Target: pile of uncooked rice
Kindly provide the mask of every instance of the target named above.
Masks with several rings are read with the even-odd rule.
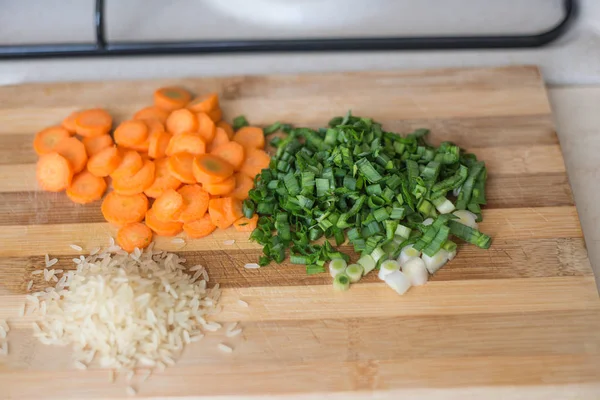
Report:
[[[27,296],[27,314],[34,313],[41,315],[41,320],[34,325],[35,334],[42,343],[56,345],[72,345],[74,349],[75,365],[83,370],[96,359],[100,367],[122,370],[141,368],[162,370],[167,366],[174,364],[185,344],[201,340],[204,331],[217,331],[222,325],[206,320],[221,310],[218,304],[220,290],[218,284],[207,290],[208,274],[201,265],[188,269],[183,264],[186,260],[172,253],[153,251],[152,245],[142,252],[138,249],[130,254],[120,249],[111,238],[111,245],[106,251],[73,259],[77,270],[65,270],[54,286]]]

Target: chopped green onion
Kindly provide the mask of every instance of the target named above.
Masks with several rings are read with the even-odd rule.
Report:
[[[279,130],[282,124],[278,121],[269,126],[264,128],[263,129],[264,134],[267,135],[271,134]]]
[[[410,237],[411,229],[403,225],[400,225],[400,224],[396,227],[395,234],[396,235],[403,237],[404,239],[408,239]]]
[[[361,265],[364,269],[363,276],[366,275],[373,270],[376,266],[376,262],[371,255],[364,255],[357,260],[357,264]]]
[[[243,127],[248,126],[249,126],[249,123],[244,115],[242,115],[235,117],[233,120],[233,129],[237,131],[238,130]]]
[[[332,259],[329,264],[329,270],[332,277],[335,277],[340,274],[344,272],[347,266],[346,260],[342,259]]]
[[[306,271],[307,275],[309,275],[321,273],[325,271],[324,267],[323,266],[315,265],[307,265],[306,267]]]
[[[377,262],[384,257],[385,257],[386,254],[381,247],[376,247],[371,254],[371,256],[375,262]]]
[[[350,279],[345,273],[341,273],[341,274],[336,275],[333,282],[334,289],[341,291],[347,291],[350,285]]]
[[[451,234],[467,242],[475,245],[481,248],[486,249],[490,247],[491,243],[491,238],[477,230],[452,220],[448,224]]]
[[[345,272],[346,274],[349,278],[351,283],[355,283],[359,281],[363,275],[364,269],[360,264],[351,264],[346,268]]]

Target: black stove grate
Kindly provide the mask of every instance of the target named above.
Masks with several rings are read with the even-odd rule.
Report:
[[[104,0],[96,0],[94,16],[96,42],[92,44],[77,44],[73,43],[57,44],[14,45],[0,46],[0,59],[27,59],[61,57],[135,56],[231,53],[286,52],[359,51],[405,50],[440,50],[522,48],[540,47],[550,43],[564,34],[575,17],[577,10],[577,0],[563,0],[564,17],[556,26],[547,31],[531,35],[463,36],[446,36],[355,38],[259,40],[230,40],[151,42],[107,42],[105,38],[104,25],[105,19]]]

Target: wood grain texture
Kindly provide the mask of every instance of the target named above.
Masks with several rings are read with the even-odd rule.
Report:
[[[553,397],[595,399],[600,391],[600,304],[542,80],[536,67],[505,68],[236,77],[124,82],[36,84],[0,87],[0,248],[0,318],[10,318],[10,357],[0,359],[0,399],[80,399],[125,397],[123,375],[110,385],[106,370],[75,371],[64,348],[42,346],[31,337],[31,317],[17,318],[32,271],[42,266],[45,253],[60,258],[56,268],[73,269],[71,242],[87,250],[106,245],[116,229],[103,221],[98,203],[82,206],[69,202],[64,195],[41,192],[34,181],[36,157],[29,145],[36,131],[59,122],[71,111],[92,106],[107,106],[118,122],[150,102],[153,89],[163,85],[182,85],[197,93],[220,92],[226,118],[245,113],[253,124],[267,124],[277,120],[315,127],[351,108],[356,115],[370,115],[392,131],[406,132],[423,126],[432,129],[431,142],[452,141],[472,151],[489,166],[487,203],[481,229],[493,237],[493,246],[487,251],[462,245],[458,256],[434,276],[429,283],[399,298],[372,275],[345,293],[332,292],[327,274],[307,276],[303,267],[285,263],[256,270],[243,269],[244,263],[256,261],[262,250],[245,235],[232,230],[218,231],[203,240],[188,240],[184,245],[171,243],[171,238],[157,238],[156,247],[182,254],[190,264],[205,264],[212,279],[223,287],[221,322],[241,321],[243,336],[229,342],[236,350],[228,356],[215,349],[224,335],[210,333],[203,341],[189,346],[177,366],[156,374],[140,386],[139,397],[208,398],[226,394],[230,399],[263,398],[268,395],[289,399],[506,398],[548,399]],[[34,278],[34,290],[44,287],[40,276]],[[238,305],[239,298],[249,302],[249,308]]]

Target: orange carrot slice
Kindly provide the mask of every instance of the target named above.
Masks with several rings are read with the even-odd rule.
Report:
[[[258,215],[256,214],[251,218],[249,218],[243,217],[235,221],[233,224],[236,230],[240,232],[252,232],[257,226],[258,219]]]
[[[197,131],[198,127],[198,121],[196,115],[192,112],[185,108],[175,110],[171,113],[167,119],[166,123],[166,127],[167,131],[175,135],[185,132],[193,132]]]
[[[198,185],[185,185],[179,189],[178,192],[183,198],[184,205],[178,216],[179,221],[185,223],[200,219],[205,215],[208,208],[210,195]]]
[[[134,114],[133,119],[138,120],[156,120],[165,125],[167,119],[169,115],[168,111],[158,108],[154,106],[150,106],[142,109],[138,111]]]
[[[172,189],[176,190],[181,186],[182,182],[177,179],[169,172],[168,165],[168,159],[163,158],[155,160],[155,177],[154,181],[151,186],[144,191],[147,196],[153,198],[158,198],[164,191],[168,189]]]
[[[238,173],[234,174],[235,182],[235,186],[232,192],[231,191],[231,196],[240,200],[246,200],[249,196],[249,191],[254,187],[254,183],[253,179],[244,174],[238,172]]]
[[[88,157],[92,157],[104,149],[113,146],[113,141],[111,135],[100,135],[102,136],[90,137],[86,137],[82,139],[82,143],[83,143],[87,153]]]
[[[230,177],[221,182],[217,183],[213,183],[203,184],[203,188],[212,196],[218,196],[227,195],[231,193],[235,188],[236,180],[234,176],[230,176]]]
[[[184,183],[192,184],[196,182],[193,171],[194,155],[187,153],[178,153],[168,158],[168,168],[170,173],[177,179]]]
[[[187,107],[190,110],[196,113],[202,112],[206,113],[219,108],[219,101],[217,93],[210,93],[205,95],[197,97],[188,104]]]
[[[133,150],[122,150],[122,158],[121,162],[117,168],[110,174],[111,178],[117,179],[123,176],[131,176],[135,174],[140,171],[144,164],[141,155],[137,152]]]
[[[246,156],[244,161],[239,171],[247,175],[252,178],[259,174],[264,168],[268,168],[270,163],[270,157],[265,151],[256,149],[246,148]]]
[[[155,201],[152,207],[156,216],[156,217],[164,221],[169,221],[175,219],[176,214],[177,214],[184,208],[184,203],[182,195],[176,191],[172,189],[166,189]]]
[[[220,121],[215,125],[218,127],[224,129],[227,134],[229,139],[233,139],[234,133],[234,131],[231,125],[224,121]]]
[[[196,114],[198,122],[198,132],[200,136],[204,139],[205,143],[211,143],[216,133],[215,131],[216,127],[213,121],[207,114],[203,113]]]
[[[209,153],[220,146],[230,142],[230,140],[225,130],[221,128],[217,127],[216,126],[215,132],[215,136],[209,146],[207,150]]]
[[[240,129],[236,132],[233,138],[233,141],[237,142],[246,148],[263,149],[265,145],[265,142],[263,130],[261,128],[248,126]]]
[[[211,111],[207,112],[206,113],[213,122],[218,123],[222,118],[222,110],[219,108],[218,108]]]
[[[104,149],[90,158],[87,164],[88,171],[93,175],[97,177],[104,177],[108,176],[118,168],[122,161],[122,154],[116,147],[112,146]]]
[[[145,222],[148,227],[155,233],[159,236],[174,236],[180,233],[182,230],[183,223],[176,221],[163,221],[156,217],[154,208],[151,208],[146,214],[145,218]]]
[[[148,155],[152,158],[158,159],[166,156],[166,150],[173,135],[165,131],[156,131],[151,134],[149,138],[149,142]]]
[[[61,126],[68,131],[69,131],[69,133],[73,135],[75,134],[77,129],[76,126],[76,119],[79,113],[79,111],[74,111],[69,115],[61,122]]]
[[[83,170],[86,166],[88,158],[86,152],[85,147],[82,142],[75,137],[68,137],[59,142],[55,147],[54,151],[58,153],[67,159],[71,165],[75,174]]]
[[[246,150],[239,143],[231,141],[215,148],[209,153],[220,158],[226,161],[233,167],[235,171],[239,171],[245,159]]]
[[[197,156],[193,161],[193,166],[192,168],[195,179],[202,184],[215,183],[222,182],[233,174],[233,167],[229,163],[214,155],[208,154],[203,154]]]
[[[191,99],[190,93],[185,90],[181,88],[175,87],[165,87],[159,89],[154,92],[154,102],[155,106],[159,108],[164,110],[171,111],[185,107]]]
[[[210,217],[212,223],[221,229],[225,229],[232,225],[237,220],[243,216],[242,207],[242,202],[239,200],[232,197],[223,197],[223,198],[210,199],[208,210]]]
[[[128,195],[122,195],[112,190],[104,199],[101,206],[101,210],[104,217],[108,222],[118,226],[124,225],[130,223],[139,222],[144,219],[148,206],[148,199],[144,194]]]
[[[206,215],[201,219],[189,222],[183,224],[183,229],[190,238],[198,239],[209,235],[216,229],[216,225],[212,223],[208,214],[204,214]]]
[[[150,228],[139,222],[135,222],[122,226],[118,231],[116,239],[118,245],[124,250],[130,253],[134,251],[136,248],[141,249],[148,247],[151,242],[153,234]]]
[[[145,159],[143,167],[135,174],[130,176],[121,176],[112,180],[113,190],[120,194],[127,195],[132,195],[142,193],[153,184],[155,175],[155,165],[153,161]]]
[[[130,147],[134,145],[143,143],[148,137],[148,125],[142,120],[129,120],[121,123],[114,131],[114,137],[115,141],[119,146]]]
[[[90,109],[79,112],[75,118],[76,133],[84,137],[95,136],[100,136],[106,134],[108,134],[112,126],[112,118],[106,110],[97,108],[98,109]]]
[[[70,185],[66,191],[67,196],[74,202],[80,204],[86,204],[101,199],[107,187],[105,179],[100,177],[95,176],[88,171],[85,170],[74,176]]]
[[[50,127],[43,130],[37,133],[34,139],[33,144],[34,149],[37,154],[40,155],[52,152],[55,148],[62,140],[71,137],[70,132],[66,129],[62,127]]]
[[[166,156],[172,156],[178,153],[187,153],[197,155],[206,153],[206,145],[204,141],[198,134],[189,132],[173,135],[166,150]]]
[[[72,166],[66,158],[55,152],[51,152],[43,155],[39,159],[36,168],[36,176],[39,184],[43,190],[57,192],[64,190],[70,185],[74,174]]]
[[[138,144],[133,144],[128,147],[129,148],[138,152],[144,157],[149,158],[149,157],[147,153],[149,149],[149,141],[147,138],[146,140]]]

